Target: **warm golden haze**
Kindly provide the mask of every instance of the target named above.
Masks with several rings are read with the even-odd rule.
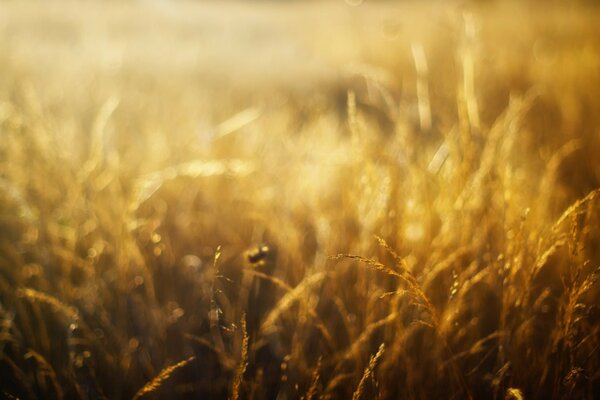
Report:
[[[573,4],[325,2],[23,2],[0,2],[0,397],[10,399],[123,399],[174,398],[289,399],[592,399],[600,397],[600,12],[592,5]]]

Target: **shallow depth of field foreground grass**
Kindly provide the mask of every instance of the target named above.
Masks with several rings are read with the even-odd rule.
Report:
[[[353,3],[29,2],[0,2],[0,399],[42,399],[223,398],[242,399],[591,399],[600,397],[600,10],[591,6],[433,3]]]

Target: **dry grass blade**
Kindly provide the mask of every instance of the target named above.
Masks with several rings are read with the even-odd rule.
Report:
[[[306,394],[303,398],[305,400],[312,400],[316,393],[320,376],[320,371],[321,367],[322,357],[319,357],[317,364],[313,371],[312,375],[311,384]]]
[[[263,279],[271,283],[281,289],[289,293],[294,290],[294,289],[282,280],[272,276],[256,270],[252,269],[247,269],[243,272],[257,277],[258,278]],[[319,331],[328,342],[329,344],[333,344],[333,339],[331,335],[319,317],[315,310],[309,307],[307,311],[310,316],[316,321],[316,326]],[[300,301],[304,301],[306,299],[301,298]]]
[[[40,375],[43,377],[48,377],[52,385],[56,398],[61,399],[63,398],[63,392],[53,367],[48,362],[42,355],[38,353],[31,349],[30,349],[24,354],[24,358],[27,359],[31,358],[34,359],[41,373]]]
[[[546,170],[540,184],[539,195],[540,200],[547,201],[551,198],[559,169],[563,162],[570,156],[581,149],[583,145],[580,139],[573,139],[564,144],[558,151],[554,153],[548,162]]]
[[[403,275],[402,275],[383,264],[375,260],[365,257],[357,255],[349,254],[337,254],[339,255],[330,256],[329,259],[334,260],[349,259],[353,260],[358,261],[374,269],[385,273],[389,275],[404,279]]]
[[[422,320],[417,320],[416,322],[429,327],[433,328],[436,332],[449,356],[451,361],[452,372],[457,382],[462,388],[467,398],[471,399],[472,397],[468,386],[454,359],[454,354],[446,338],[440,330],[440,320],[437,312],[433,304],[422,288],[416,278],[408,269],[404,267],[405,263],[393,249],[381,237],[376,237],[380,245],[384,247],[394,258],[398,262],[403,274],[398,276],[408,285],[408,294],[417,302],[416,305],[426,310],[431,317],[432,323],[430,324]]]
[[[304,295],[315,285],[319,284],[325,278],[326,274],[322,272],[321,273],[317,273],[305,279],[291,291],[284,295],[277,305],[269,314],[261,326],[261,331],[266,331],[274,326],[274,324],[284,312],[288,310],[292,305],[301,300]]]
[[[429,89],[427,76],[428,74],[428,67],[424,49],[422,44],[418,43],[414,43],[411,47],[414,62],[417,75],[417,93],[418,103],[417,101],[421,131],[427,132],[431,127],[431,109],[429,95]]]
[[[391,323],[398,317],[398,313],[392,313],[384,318],[368,325],[355,342],[351,346],[349,350],[342,356],[341,360],[347,360],[351,358],[359,352],[362,345],[369,340],[375,331],[380,328]]]
[[[588,203],[594,200],[600,193],[600,188],[594,190],[589,193],[584,197],[576,201],[564,211],[560,218],[553,224],[552,229],[555,232],[563,222],[570,216],[575,213],[579,213],[582,207]]]
[[[405,282],[408,287],[408,294],[414,299],[431,314],[435,326],[439,326],[437,313],[432,303],[423,290],[414,275],[405,267],[405,263],[390,247],[383,239],[377,238],[380,242],[392,255],[398,262],[402,273],[398,273],[380,262],[364,257],[356,255],[349,255],[340,254],[335,256],[331,256],[330,259],[336,260],[343,259],[350,259],[358,261],[376,270],[398,278]],[[397,291],[398,294],[403,292]]]
[[[373,356],[371,357],[368,365],[365,369],[362,376],[360,381],[355,391],[354,391],[352,399],[356,400],[360,399],[365,389],[365,385],[370,376],[372,375],[379,359],[382,355],[385,349],[385,345],[382,343],[379,348],[378,352]]]
[[[422,301],[423,305],[433,313],[434,313],[433,305],[422,289],[415,276],[409,270],[405,260],[396,253],[383,238],[376,236],[379,244],[391,254],[401,271],[401,274],[397,275],[408,284],[409,288],[414,296]]]
[[[145,385],[133,396],[132,400],[137,400],[150,393],[154,392],[159,389],[164,382],[170,378],[175,371],[185,366],[196,358],[193,356],[165,368],[153,379]]]
[[[246,322],[246,318],[244,314],[241,321],[242,333],[243,335],[240,361],[233,381],[231,400],[238,400],[240,396],[240,390],[243,379],[246,369],[248,365],[248,353],[249,339],[247,331]]]
[[[217,128],[217,136],[220,138],[228,135],[232,133],[237,131],[247,125],[253,122],[261,116],[262,112],[261,108],[255,107],[251,107],[240,112],[234,115],[225,121],[220,124]]]
[[[379,246],[383,247],[393,258],[396,262],[399,268],[401,268],[402,272],[407,272],[409,271],[408,266],[406,262],[387,242],[382,237],[375,235],[375,239],[377,240]]]
[[[293,291],[293,288],[283,281],[281,279],[253,269],[245,269],[244,272],[245,273],[255,276],[261,279],[263,279],[284,290],[287,292]]]
[[[135,184],[134,197],[130,206],[134,210],[147,200],[166,182],[179,177],[188,177],[192,178],[218,176],[228,175],[239,177],[245,176],[251,173],[255,168],[253,164],[244,160],[234,159],[229,160],[197,160],[169,167],[161,171],[148,174],[138,179]]]
[[[18,297],[23,297],[35,302],[43,303],[51,306],[54,310],[59,312],[71,319],[78,319],[78,312],[75,307],[64,304],[63,302],[52,296],[38,291],[30,288],[19,288],[16,293]]]
[[[600,278],[600,266],[598,266],[586,277],[579,287],[576,292],[576,296],[577,298],[581,296],[587,291],[591,289]]]
[[[470,349],[464,351],[456,354],[450,359],[445,362],[444,365],[452,363],[461,358],[479,353],[485,350],[485,344],[496,339],[500,338],[505,335],[505,333],[499,332],[495,332],[479,340],[472,345]]]
[[[232,370],[235,366],[235,360],[227,354],[221,351],[214,346],[210,341],[206,339],[189,333],[185,333],[184,336],[187,339],[208,349],[217,355],[221,364],[224,368]]]
[[[320,398],[331,398],[331,397],[330,393],[344,382],[347,380],[351,379],[354,375],[351,373],[344,373],[336,375],[333,379],[331,379],[328,384],[325,390],[325,392],[328,394]]]
[[[567,241],[563,239],[554,242],[536,261],[533,268],[530,279],[533,279],[544,266],[547,262],[550,257],[556,253],[559,249],[567,244]]]
[[[81,171],[86,176],[81,176],[81,180],[88,178],[89,172],[90,172],[98,167],[102,164],[102,160],[105,154],[104,142],[105,140],[106,128],[111,116],[117,108],[120,102],[119,98],[115,96],[110,96],[104,103],[100,109],[93,124],[91,135],[91,141],[90,154],[85,166]]]
[[[525,398],[521,390],[517,388],[510,388],[506,390],[505,400],[524,400]]]
[[[25,390],[25,398],[37,398],[33,392],[33,388],[28,385],[28,378],[24,371],[10,358],[0,352],[0,368],[2,368],[3,373],[2,378],[2,382],[3,386],[6,382],[16,383]]]

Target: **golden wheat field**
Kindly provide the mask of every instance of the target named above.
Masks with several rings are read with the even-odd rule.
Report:
[[[11,399],[587,399],[600,397],[600,8],[588,2],[392,2],[360,0],[314,2],[71,1],[0,1],[0,399]]]

